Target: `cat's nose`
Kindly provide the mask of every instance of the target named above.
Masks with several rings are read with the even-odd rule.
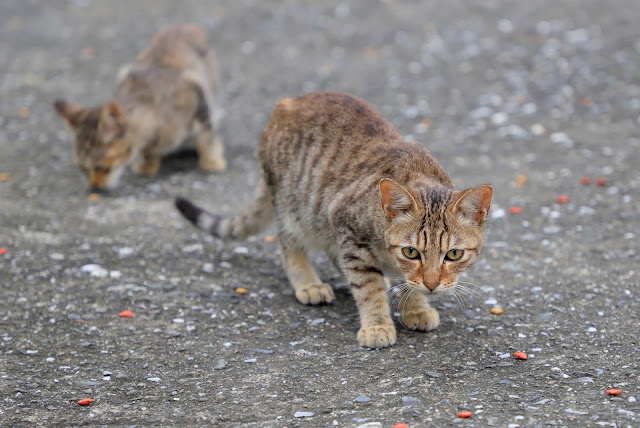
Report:
[[[425,273],[423,278],[423,282],[426,287],[431,291],[435,290],[440,284],[439,275],[440,277],[439,272],[432,272],[428,273]]]

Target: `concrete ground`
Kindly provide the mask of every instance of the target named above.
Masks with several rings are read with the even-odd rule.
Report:
[[[389,427],[402,422],[412,427],[437,426],[640,426],[638,240],[640,236],[640,34],[640,5],[634,0],[447,1],[372,0],[331,1],[220,0],[215,2],[193,1],[4,0],[0,5],[0,175],[0,244],[8,252],[0,257],[0,426],[128,426]],[[401,329],[394,348],[372,351],[357,346],[358,316],[346,286],[321,253],[315,259],[323,278],[337,286],[338,301],[330,307],[304,307],[295,302],[280,266],[276,246],[263,235],[247,242],[221,243],[194,230],[172,207],[172,198],[182,194],[219,213],[237,212],[250,198],[259,173],[254,153],[258,137],[276,99],[316,90],[350,91],[370,101],[409,138],[427,145],[461,188],[491,182],[496,190],[484,254],[466,278],[482,295],[467,302],[440,300],[441,326],[431,333],[415,333]],[[62,96],[90,106],[109,98],[118,67],[134,58],[163,24],[197,20],[207,27],[222,63],[225,113],[222,129],[230,165],[229,172],[210,176],[197,171],[195,155],[176,156],[164,163],[157,179],[139,178],[128,172],[119,191],[91,203],[86,181],[72,161],[70,135],[51,107],[52,100]],[[84,408],[76,403],[85,397],[96,401]],[[134,318],[119,318],[119,312],[131,309]],[[468,420],[456,416],[465,409],[474,413]],[[527,352],[528,360],[515,359],[514,352]],[[612,387],[623,391],[615,397],[604,392]],[[492,307],[503,308],[503,315],[490,314]],[[558,203],[557,196],[568,195],[568,203]]]

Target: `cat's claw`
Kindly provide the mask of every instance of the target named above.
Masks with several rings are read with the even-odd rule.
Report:
[[[438,326],[440,321],[438,312],[433,308],[422,308],[415,310],[411,310],[403,313],[402,318],[403,325],[410,330],[428,331],[434,329]]]
[[[295,294],[298,301],[305,305],[315,305],[332,303],[335,299],[333,290],[330,284],[322,283],[320,284],[314,284],[298,289]]]
[[[362,327],[358,333],[358,340],[360,345],[371,348],[383,348],[389,346],[394,345],[396,341],[396,332],[393,325],[388,326],[386,325],[371,325],[373,326]]]

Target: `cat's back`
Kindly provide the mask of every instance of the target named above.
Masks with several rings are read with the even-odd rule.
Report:
[[[210,47],[208,43],[206,30],[200,25],[193,23],[185,23],[166,27],[161,30],[155,35],[147,49],[140,54],[136,61],[137,66],[162,67],[179,69],[183,69],[192,67],[209,53]]]
[[[319,181],[313,179],[318,185],[344,187],[364,176],[387,178],[406,183],[416,176],[431,176],[449,188],[454,186],[444,170],[425,147],[417,143],[405,142],[401,134],[369,103],[354,95],[337,92],[315,92],[303,96],[282,99],[275,105],[260,142],[259,154],[264,168],[277,176],[281,176],[294,169],[300,172],[298,179],[303,179],[304,173],[325,178]]]

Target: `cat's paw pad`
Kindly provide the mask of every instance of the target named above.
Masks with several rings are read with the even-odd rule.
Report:
[[[420,308],[415,310],[409,310],[403,313],[402,318],[402,322],[405,327],[410,330],[428,331],[434,329],[438,326],[440,321],[438,312],[433,308]]]
[[[383,348],[389,346],[394,345],[396,341],[396,332],[393,325],[373,325],[369,326],[363,327],[358,331],[358,340],[360,345],[372,348]]]
[[[298,301],[305,305],[315,305],[331,303],[335,299],[333,289],[329,284],[322,283],[320,284],[313,284],[297,290],[295,294]]]
[[[212,157],[208,158],[199,158],[199,168],[207,172],[220,172],[225,170],[227,166],[226,161],[223,157]]]

